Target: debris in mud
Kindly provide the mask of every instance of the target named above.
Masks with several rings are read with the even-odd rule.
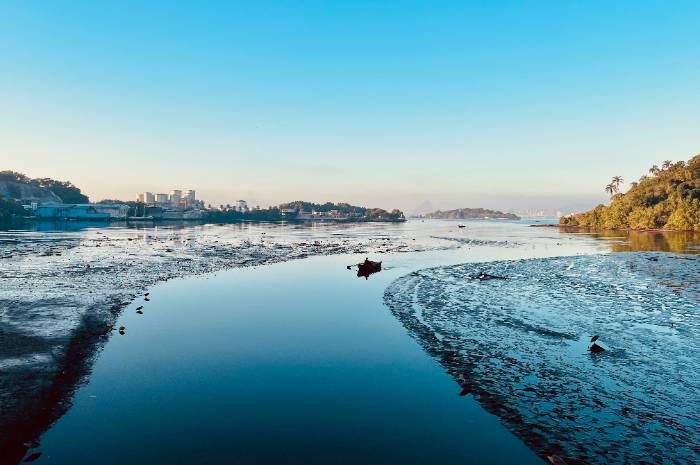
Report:
[[[603,348],[599,345],[595,343],[593,343],[589,348],[590,351],[594,353],[599,353],[604,352],[605,349]]]
[[[495,280],[504,280],[508,278],[504,276],[493,275],[488,273],[482,272],[480,272],[480,273],[476,275],[471,277],[471,279],[475,279],[480,281],[497,279]]]

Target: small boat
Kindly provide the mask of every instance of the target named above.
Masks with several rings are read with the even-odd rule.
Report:
[[[462,224],[460,224],[459,223],[458,228],[465,228],[466,226]]]
[[[381,271],[382,267],[382,262],[377,262],[371,261],[366,258],[364,262],[357,265],[358,266],[357,277],[365,277],[367,280],[370,275]]]

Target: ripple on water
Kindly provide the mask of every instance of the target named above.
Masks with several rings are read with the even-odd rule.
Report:
[[[429,354],[435,357],[460,384],[463,394],[473,394],[478,401],[542,456],[556,455],[571,463],[636,463],[640,462],[684,464],[700,462],[700,294],[699,260],[667,254],[630,253],[467,264],[421,270],[398,279],[385,290],[385,301],[393,313]],[[587,351],[589,338],[597,333],[606,351],[596,355]],[[494,275],[506,275],[510,279],[481,281],[469,278],[482,271]]]

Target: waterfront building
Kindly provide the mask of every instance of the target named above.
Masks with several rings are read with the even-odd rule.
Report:
[[[104,220],[127,219],[129,209],[128,205],[118,204],[62,204],[56,203],[41,205],[33,203],[32,209],[36,217],[43,219],[78,220]]]
[[[244,200],[238,200],[237,203],[237,207],[238,211],[243,212],[247,211],[248,209],[247,202]]]
[[[158,204],[167,204],[169,200],[168,195],[163,193],[159,193],[155,194],[155,203]]]

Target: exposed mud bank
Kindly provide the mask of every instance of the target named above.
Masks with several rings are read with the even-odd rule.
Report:
[[[470,264],[421,270],[396,280],[385,292],[385,303],[427,353],[436,358],[460,385],[462,395],[470,394],[544,458],[551,456],[555,463],[617,464],[630,463],[696,463],[700,454],[700,332],[700,262],[696,257],[664,254],[628,253],[539,259]],[[605,351],[596,355],[587,350],[591,335],[599,335]],[[481,272],[509,278],[484,281],[471,278]]]

